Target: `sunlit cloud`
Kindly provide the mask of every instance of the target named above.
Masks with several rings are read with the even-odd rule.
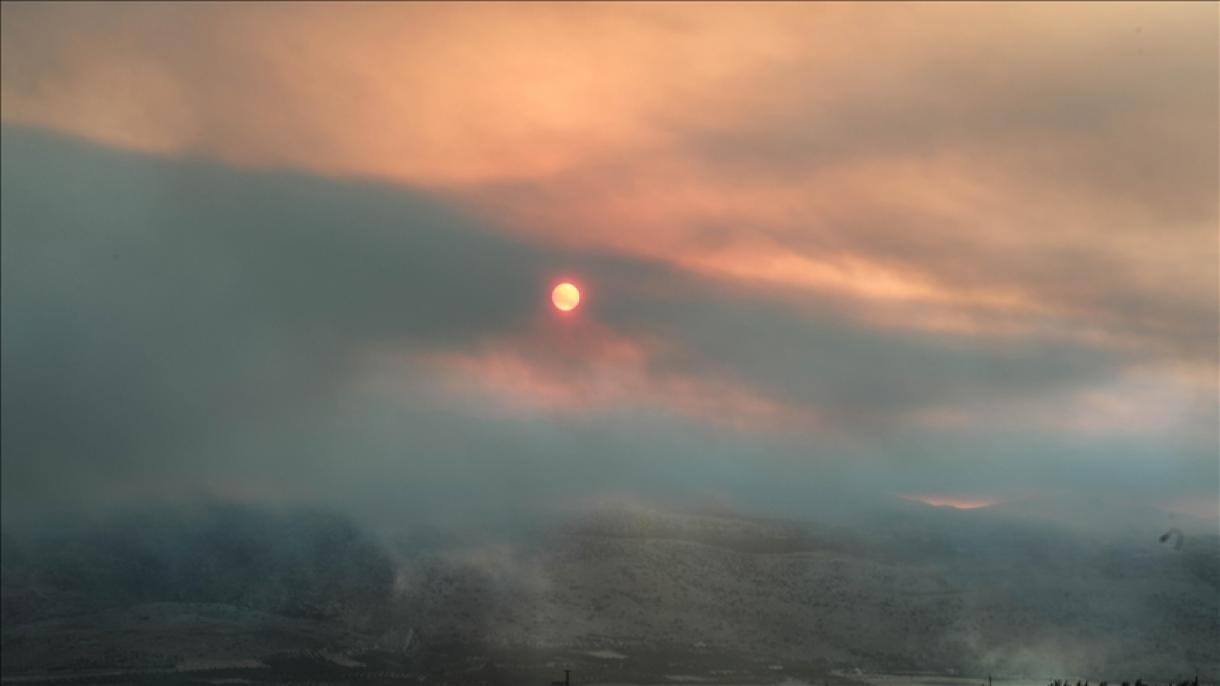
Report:
[[[908,500],[922,503],[938,507],[949,507],[955,509],[965,510],[982,508],[997,504],[1000,500],[991,498],[963,495],[904,495],[903,498]]]
[[[521,335],[490,340],[475,351],[437,351],[421,354],[385,349],[370,351],[355,382],[394,394],[419,394],[418,369],[428,368],[431,382],[425,392],[439,395],[439,400],[463,407],[474,407],[494,417],[521,420],[555,419],[580,421],[592,417],[612,417],[636,414],[667,415],[722,428],[758,433],[815,432],[822,428],[816,409],[783,402],[763,394],[746,383],[705,373],[687,374],[664,369],[663,358],[678,354],[666,340],[632,338],[592,322],[577,331],[533,331]]]
[[[1029,433],[1088,443],[1089,461],[1115,436],[1196,464],[1215,444],[1218,307],[1216,7],[1204,4],[943,5],[363,4],[40,5],[4,4],[0,115],[14,138],[45,129],[161,160],[155,191],[137,183],[132,212],[88,196],[89,180],[64,192],[114,226],[133,227],[183,274],[210,255],[192,287],[207,312],[243,313],[254,353],[236,349],[203,380],[240,379],[254,391],[304,386],[314,393],[286,393],[283,407],[353,387],[517,421],[597,424],[630,412],[665,415],[751,435],[856,438],[878,454],[936,453],[941,441]],[[548,284],[575,263],[589,267],[574,330],[563,340],[546,324]],[[210,242],[190,254],[156,230],[189,225]],[[297,354],[319,368],[266,352],[287,331],[310,345]],[[189,170],[204,162],[259,197],[242,195],[211,176],[203,189]],[[27,270],[10,270],[31,299],[56,294]],[[425,197],[448,215],[385,202],[398,193]],[[245,299],[206,289],[222,273]],[[266,399],[250,404],[265,417],[292,414]],[[889,436],[927,430],[917,447]],[[157,379],[207,384],[165,370]]]
[[[372,177],[434,189],[505,228],[569,245],[609,248],[728,278],[833,294],[851,300],[861,316],[897,326],[987,335],[1022,335],[1054,318],[1059,329],[1087,332],[1158,358],[1190,359],[1214,374],[1216,265],[1214,12],[1207,5],[973,6],[756,6],[332,5],[305,6],[5,6],[3,120],[49,127],[144,151],[208,157],[246,166],[295,168],[328,175]],[[896,302],[921,306],[910,317],[889,306]]]

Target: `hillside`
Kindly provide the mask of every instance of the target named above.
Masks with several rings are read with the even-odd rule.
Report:
[[[392,680],[428,675],[434,680],[495,683],[525,678],[544,680],[569,665],[586,681],[700,680],[759,682],[861,671],[1078,676],[1094,680],[1215,675],[1219,661],[1217,535],[1192,533],[1178,551],[1151,536],[1099,538],[1001,511],[956,511],[913,505],[834,525],[640,509],[608,509],[573,515],[559,524],[495,542],[454,541],[410,551],[376,542],[338,516],[309,511],[273,513],[218,507],[188,516],[138,515],[51,541],[5,538],[3,569],[3,674],[71,675],[94,670],[185,670],[226,667],[245,678],[284,678],[284,674],[355,671]]]

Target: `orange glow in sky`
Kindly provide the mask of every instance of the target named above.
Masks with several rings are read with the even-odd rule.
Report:
[[[541,421],[680,421],[784,443],[790,430],[818,435],[818,461],[837,460],[839,440],[907,465],[907,446],[890,453],[889,429],[919,436],[910,454],[955,455],[910,466],[924,476],[878,488],[913,502],[971,510],[1039,492],[1038,468],[1027,464],[1021,484],[930,473],[989,449],[992,439],[1034,433],[1064,448],[1045,451],[1047,487],[1068,452],[1096,470],[1120,439],[1131,459],[1147,454],[1149,470],[1195,469],[1162,496],[1178,511],[1214,516],[1217,389],[1217,133],[1216,6],[1202,3],[959,4],[507,3],[5,3],[0,4],[0,113],[6,152],[30,161],[85,145],[133,167],[208,164],[208,176],[333,192],[334,231],[316,233],[336,249],[262,263],[235,244],[223,265],[259,267],[241,278],[270,290],[234,307],[277,301],[289,274],[337,268],[334,301],[360,303],[360,311],[324,307],[330,294],[240,320],[297,334],[291,313],[316,311],[358,357],[403,333],[403,354],[460,390],[441,399],[422,385],[395,387],[391,402],[415,392],[463,411],[493,399],[512,415]],[[220,205],[176,178],[130,179],[131,200],[112,208],[154,218]],[[429,258],[397,249],[417,244],[455,261],[433,267],[444,278],[469,264],[494,265],[473,288],[412,281]],[[84,193],[89,182],[43,184],[6,166],[4,184],[24,183],[29,208],[54,208],[34,193]],[[463,219],[451,227],[379,204],[418,202]],[[1115,457],[1112,487],[1149,488],[1127,457]],[[279,241],[281,230],[253,210],[232,219],[249,223],[258,240]],[[414,296],[435,287],[443,297],[385,309],[382,292]],[[149,226],[147,236],[169,251],[195,245]],[[286,225],[304,212],[284,194]],[[355,226],[393,215],[384,232]],[[30,224],[30,240],[59,233]],[[30,282],[29,295],[58,293]],[[364,278],[358,258],[376,257]],[[742,443],[762,455],[773,444]]]
[[[902,498],[909,500],[939,507],[947,506],[957,509],[975,509],[993,505],[1000,501],[992,498],[962,495],[964,496],[909,495]]]

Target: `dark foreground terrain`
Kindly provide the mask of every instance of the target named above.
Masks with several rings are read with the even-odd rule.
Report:
[[[1164,513],[1134,513],[1130,525],[1098,530],[1051,525],[1017,506],[963,512],[895,502],[866,516],[818,524],[756,519],[728,514],[665,513],[639,508],[602,509],[493,541],[437,537],[381,542],[339,516],[313,511],[264,511],[224,505],[188,511],[134,513],[54,536],[4,535],[2,665],[4,682],[155,683],[550,683],[571,668],[581,683],[771,683],[789,680],[848,684],[859,672],[981,675],[1167,681],[1220,672],[1217,535],[1177,520],[1187,534],[1180,548],[1159,541]]]

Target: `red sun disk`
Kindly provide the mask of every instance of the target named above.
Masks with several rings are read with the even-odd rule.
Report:
[[[551,294],[552,305],[561,312],[568,312],[573,310],[579,305],[581,298],[581,294],[578,288],[572,283],[565,281],[554,287]]]

